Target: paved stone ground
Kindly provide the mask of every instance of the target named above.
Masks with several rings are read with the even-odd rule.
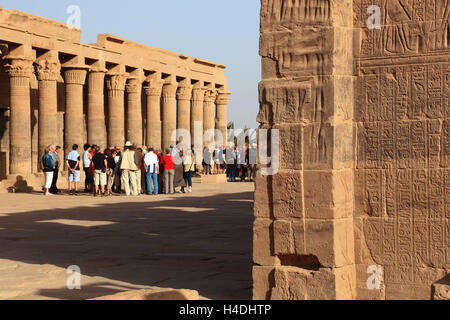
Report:
[[[211,299],[251,299],[252,202],[254,183],[235,183],[231,184],[195,185],[193,194],[129,197],[119,196],[104,198],[95,198],[89,195],[44,197],[39,194],[0,194],[0,299],[87,299],[116,293],[121,291],[155,287],[198,290],[201,296]],[[79,265],[82,275],[82,290],[67,290],[66,285],[67,275],[66,268],[72,265]]]

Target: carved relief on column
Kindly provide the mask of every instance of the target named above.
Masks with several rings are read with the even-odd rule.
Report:
[[[216,134],[216,143],[222,145],[226,145],[227,141],[227,126],[228,122],[227,117],[227,110],[230,99],[231,92],[227,91],[219,91],[216,101],[216,129],[220,131],[223,136],[219,138]]]
[[[142,71],[142,73],[138,75],[133,75],[128,81],[126,85],[127,97],[128,103],[127,107],[126,124],[127,124],[126,129],[127,133],[125,139],[142,146],[143,141],[142,114],[142,104],[141,100],[142,90],[142,85],[144,76]]]
[[[56,81],[59,79],[61,72],[61,65],[57,55],[56,54],[51,54],[46,57],[42,59],[38,59],[35,63],[36,67],[36,73],[38,81]]]
[[[72,149],[72,145],[77,144],[80,148],[84,142],[84,125],[83,102],[83,87],[86,81],[87,70],[88,66],[73,66],[69,67],[64,71],[66,94],[66,104],[64,128],[65,136],[65,147],[64,145],[65,154],[68,154]]]
[[[86,80],[87,71],[87,67],[83,68],[82,67],[78,68],[71,68],[67,69],[64,71],[65,79],[65,84],[68,85],[77,85],[82,86],[85,84]]]
[[[91,69],[88,76],[88,104],[87,127],[88,144],[96,144],[102,147],[109,147],[107,144],[107,136],[105,120],[104,95],[105,75],[107,71],[104,67],[104,62],[98,62],[98,66]]]
[[[125,120],[124,97],[124,92],[128,74],[126,73],[112,73],[106,75],[106,83],[109,101],[108,134],[108,145],[111,147],[118,145],[119,146],[123,146],[125,142]]]
[[[217,94],[217,90],[213,89],[208,89],[205,94],[204,104],[203,111],[203,134],[210,132],[215,129],[215,110],[214,105],[216,100]],[[204,141],[204,146],[208,146],[210,149],[215,147],[214,144],[214,133],[210,138]]]
[[[196,163],[197,169],[201,171],[202,168],[203,154],[203,106],[206,92],[207,88],[203,87],[203,82],[194,86],[192,94],[191,120],[191,142],[194,146],[194,148],[196,155]]]
[[[172,140],[172,136],[176,129],[176,114],[175,110],[176,108],[175,103],[175,99],[178,86],[176,83],[167,83],[163,86],[162,95],[162,100],[163,104],[162,111],[162,144],[163,150],[171,146],[176,144],[175,137]]]
[[[190,132],[191,120],[191,100],[192,96],[193,86],[184,84],[178,88],[177,93],[177,129],[183,130],[186,132],[177,132],[177,142],[182,143],[184,148],[190,148],[191,142]],[[184,139],[188,139],[185,142]],[[188,136],[187,131],[189,134]]]
[[[153,147],[158,150],[162,148],[161,123],[161,98],[163,85],[165,81],[161,79],[152,79],[147,81],[148,85],[144,88],[147,99],[147,137],[146,141],[147,145]]]
[[[106,76],[106,84],[108,93],[108,97],[121,96],[123,96],[128,75],[129,74],[122,74],[108,73]]]
[[[32,61],[26,58],[10,57],[12,58],[5,57],[6,62],[5,69],[10,78],[10,168],[10,174],[30,174],[32,166],[31,161],[31,125],[30,102],[30,78],[32,75]]]
[[[36,61],[36,72],[39,83],[39,105],[38,128],[38,137],[39,159],[42,159],[44,152],[46,146],[57,143],[58,134],[57,133],[58,129],[57,114],[58,110],[57,101],[57,81],[61,74],[61,65],[56,52],[51,52]]]

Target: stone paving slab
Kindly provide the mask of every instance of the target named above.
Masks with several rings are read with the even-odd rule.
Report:
[[[126,291],[167,288],[197,290],[202,297],[212,299],[251,299],[251,274],[252,214],[254,183],[226,184],[194,185],[194,194],[184,194],[152,196],[95,198],[89,195],[44,197],[39,194],[0,194],[0,299],[91,299]],[[81,269],[82,290],[68,290],[66,286],[67,277],[66,268],[77,264]]]

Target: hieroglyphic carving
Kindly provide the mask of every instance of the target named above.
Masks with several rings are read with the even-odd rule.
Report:
[[[279,0],[262,0],[261,16],[262,26],[264,28],[278,28],[281,26],[290,28],[304,24],[325,24],[329,22],[331,9],[331,5],[330,0],[315,0],[317,1],[303,0],[285,1]]]
[[[268,85],[260,85],[260,111],[256,120],[261,123],[298,123],[305,119],[304,111],[312,104],[312,91],[310,82],[302,82],[290,87],[272,87]]]
[[[449,42],[448,37],[450,30],[450,2],[443,0],[354,0],[354,16],[355,26],[361,28],[362,41],[361,42],[361,57],[377,57],[389,55],[408,55],[429,52],[444,51],[449,49]],[[367,8],[372,5],[376,5],[381,8],[382,22],[381,31],[377,30],[369,30],[365,24],[370,15],[367,11]]]

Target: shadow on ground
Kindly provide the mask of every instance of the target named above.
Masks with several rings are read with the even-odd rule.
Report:
[[[109,203],[93,207],[83,206],[71,209],[45,210],[12,214],[0,217],[0,258],[40,265],[47,264],[65,268],[72,265],[79,265],[84,276],[97,276],[134,285],[139,285],[191,289],[198,290],[202,296],[213,299],[251,299],[252,204],[253,192],[245,192],[207,197],[182,197],[159,201],[157,197],[148,202]],[[62,283],[60,290],[40,290],[39,295],[45,298],[76,299],[86,299],[115,293],[129,288],[110,289],[107,283],[100,283],[93,286],[87,286],[79,291],[68,291]],[[81,204],[84,197],[79,196]]]

